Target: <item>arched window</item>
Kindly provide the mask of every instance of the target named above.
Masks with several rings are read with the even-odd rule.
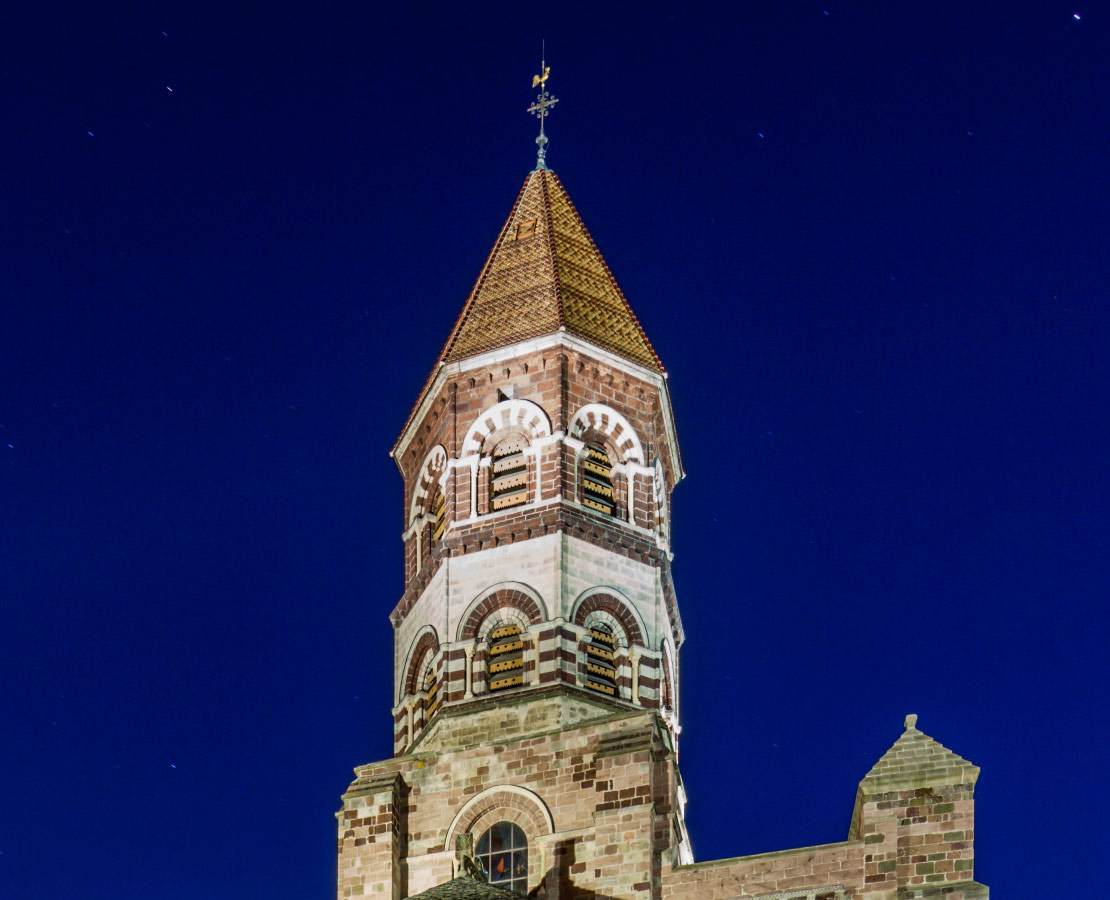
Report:
[[[671,670],[668,659],[665,655],[661,660],[663,672],[662,685],[662,706],[664,710],[672,711],[674,708],[674,693]]]
[[[608,453],[598,445],[588,445],[582,464],[582,502],[587,507],[612,516],[615,512],[615,502],[612,475],[612,465]]]
[[[665,476],[661,461],[656,459],[654,466],[653,483],[653,489],[655,505],[655,521],[657,533],[663,538],[667,539],[667,500]]]
[[[524,661],[523,656],[523,638],[520,626],[513,624],[502,624],[492,630],[489,636],[489,647],[487,661],[487,677],[489,691],[496,691],[523,684]]]
[[[423,681],[422,689],[427,693],[425,709],[425,722],[429,721],[438,708],[440,698],[438,681],[436,673],[434,661],[428,665]]]
[[[503,821],[495,824],[482,835],[477,843],[476,854],[478,860],[485,870],[491,883],[522,894],[527,890],[528,872],[528,848],[527,839],[522,829],[515,824]]]
[[[617,696],[617,672],[615,662],[615,653],[616,641],[611,628],[607,624],[598,622],[590,626],[585,647],[586,657],[586,686],[591,689],[610,696]]]
[[[524,451],[526,446],[525,439],[518,437],[510,437],[500,442],[493,450],[490,468],[490,511],[505,509],[526,503],[528,498],[527,483],[527,463]]]
[[[431,510],[434,517],[434,523],[432,533],[431,547],[439,541],[443,534],[446,523],[446,502],[442,489],[438,489],[431,505]]]

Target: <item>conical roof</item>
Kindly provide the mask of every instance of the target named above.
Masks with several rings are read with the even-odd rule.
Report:
[[[916,728],[917,715],[909,715],[906,719],[904,732],[861,781],[860,788],[869,793],[951,784],[974,784],[979,774],[980,769]]]
[[[528,174],[511,212],[437,362],[452,362],[562,329],[656,372],[663,372],[662,365],[558,177],[546,168]]]

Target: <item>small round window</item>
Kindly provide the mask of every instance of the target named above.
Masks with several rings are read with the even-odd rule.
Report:
[[[527,840],[521,828],[509,822],[499,822],[486,831],[479,839],[476,850],[477,858],[487,873],[491,883],[522,893],[527,890],[528,870],[528,857]]]

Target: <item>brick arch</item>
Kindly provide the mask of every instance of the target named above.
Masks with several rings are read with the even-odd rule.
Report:
[[[654,505],[655,527],[657,533],[665,540],[669,538],[669,499],[665,473],[662,460],[656,457],[652,469],[652,485]]]
[[[429,512],[427,506],[447,469],[448,458],[446,450],[442,444],[437,444],[429,450],[421,466],[413,491],[408,520],[410,525],[417,516]]]
[[[402,697],[416,693],[419,689],[418,683],[422,663],[429,650],[434,654],[439,649],[439,641],[435,631],[431,626],[427,626],[416,639],[408,657],[405,678],[402,691]]]
[[[491,825],[501,821],[508,821],[521,826],[532,845],[536,837],[555,832],[554,821],[550,810],[537,794],[523,787],[505,784],[488,788],[468,800],[455,816],[448,829],[444,844],[445,849],[454,849],[456,835],[471,832],[477,836]]]
[[[642,445],[636,432],[626,418],[614,409],[604,404],[591,403],[583,406],[571,418],[568,428],[568,433],[576,438],[580,438],[592,431],[605,436],[617,450],[617,461],[621,463],[632,462],[644,466],[645,458]]]
[[[545,411],[538,405],[530,401],[518,398],[503,401],[481,413],[468,431],[463,441],[461,455],[465,457],[479,453],[484,442],[492,434],[514,426],[531,439],[547,436],[551,434],[550,421]]]
[[[579,627],[584,627],[587,616],[593,611],[603,611],[612,616],[623,628],[629,646],[636,645],[645,646],[643,630],[636,616],[627,602],[614,594],[603,590],[589,593],[577,601],[571,621]]]
[[[535,625],[547,620],[546,610],[540,597],[524,585],[516,583],[505,583],[478,597],[461,619],[457,640],[474,640],[479,634],[483,621],[498,610],[507,606],[520,611],[526,618],[529,625]]]

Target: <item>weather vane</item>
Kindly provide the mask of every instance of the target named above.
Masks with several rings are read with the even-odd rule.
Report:
[[[534,103],[528,108],[528,112],[537,117],[540,123],[540,132],[536,140],[538,148],[536,170],[542,170],[546,169],[545,159],[548,140],[544,131],[544,119],[550,114],[550,110],[559,100],[550,94],[545,87],[550,74],[550,67],[545,66],[545,47],[541,57],[540,74],[533,76],[532,88],[540,87],[541,92]]]

